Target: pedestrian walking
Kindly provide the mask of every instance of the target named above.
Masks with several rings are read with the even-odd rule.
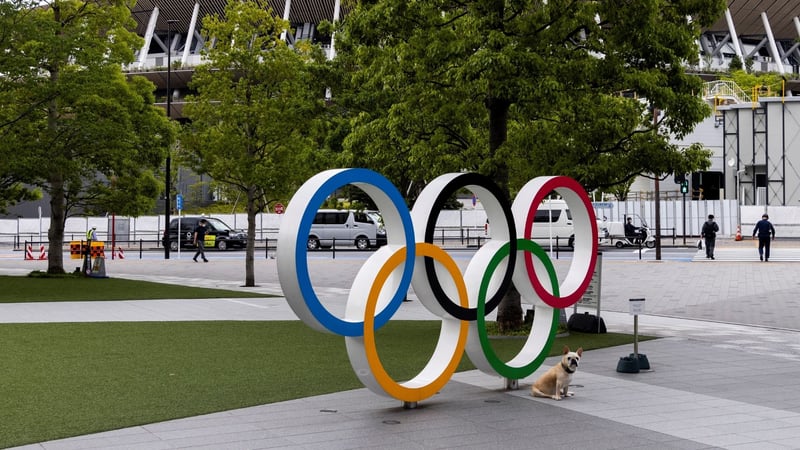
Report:
[[[760,260],[765,262],[769,260],[770,254],[770,241],[775,239],[775,231],[774,227],[769,220],[769,216],[766,213],[762,215],[762,219],[755,225],[753,232],[753,239],[758,236],[759,241],[758,248]]]
[[[703,225],[701,231],[701,237],[705,240],[706,258],[713,260],[715,259],[714,254],[716,234],[719,232],[718,224],[715,223],[714,215],[710,214],[707,221]]]
[[[205,263],[209,261],[205,258],[204,249],[205,236],[208,231],[206,224],[207,223],[205,219],[200,219],[197,226],[194,231],[193,236],[193,244],[197,246],[197,251],[192,259],[196,262],[198,262],[197,259],[200,255]]]

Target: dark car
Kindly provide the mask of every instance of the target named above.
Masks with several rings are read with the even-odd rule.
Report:
[[[165,246],[169,245],[171,251],[177,251],[179,243],[181,247],[193,247],[193,233],[200,219],[206,219],[208,232],[206,239],[207,245],[209,248],[212,235],[214,243],[213,246],[220,250],[226,250],[230,248],[246,248],[247,238],[245,231],[235,230],[219,219],[211,217],[182,217],[171,219],[169,228],[168,235],[166,231],[163,238],[163,243]],[[178,225],[180,219],[180,232],[178,234]]]

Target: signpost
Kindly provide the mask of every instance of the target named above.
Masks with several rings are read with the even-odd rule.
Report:
[[[645,298],[629,298],[630,314],[634,316],[634,352],[628,356],[620,358],[617,367],[617,372],[628,373],[638,373],[642,370],[650,370],[650,365],[646,355],[638,353],[638,315],[645,313]]]
[[[601,287],[602,259],[602,252],[598,252],[594,271],[591,280],[584,294],[574,306],[574,313],[577,313],[577,307],[596,308],[596,312],[598,328],[597,332],[600,333],[600,309]]]

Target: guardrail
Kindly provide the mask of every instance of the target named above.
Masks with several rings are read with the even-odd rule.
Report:
[[[117,240],[113,242],[99,239],[94,242],[103,242],[103,249],[106,259],[143,259],[145,252],[163,251],[164,249],[161,239]],[[452,230],[443,229],[437,229],[434,235],[434,243],[448,250],[473,250],[481,247],[491,238],[480,233],[473,233],[465,232],[461,235],[451,235]],[[358,250],[350,240],[346,241],[333,239],[331,247],[310,251],[309,254],[315,254],[330,253],[334,260],[337,252],[354,252],[373,251],[377,249],[373,247],[367,250]],[[256,253],[263,251],[264,258],[272,259],[277,249],[278,237],[272,238],[267,237],[255,240]],[[38,255],[41,247],[44,246],[45,251],[49,251],[49,242],[40,240],[24,240],[13,250],[26,251],[30,248]],[[557,260],[561,251],[567,250],[572,251],[568,245],[568,238],[557,237],[553,238],[553,245],[552,249]],[[62,250],[65,255],[71,255],[71,242],[80,242],[85,245],[85,239],[64,240]],[[550,245],[541,245],[545,250],[550,251]],[[192,251],[191,247],[183,247],[188,251]],[[31,259],[39,259],[38,256]],[[120,253],[125,256],[120,257]]]

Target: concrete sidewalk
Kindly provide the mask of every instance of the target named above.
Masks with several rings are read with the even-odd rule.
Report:
[[[639,343],[639,352],[647,355],[652,370],[634,374],[616,373],[617,361],[633,351],[631,346],[585,352],[574,381],[575,397],[557,401],[529,397],[529,384],[555,360],[550,360],[515,391],[503,390],[503,380],[477,371],[456,374],[442,391],[413,410],[404,410],[398,402],[361,389],[30,445],[30,449],[120,448],[211,448],[215,449],[300,448],[306,449],[385,448],[517,448],[668,449],[677,448],[783,449],[800,448],[800,332],[800,314],[797,310],[798,264],[778,261],[758,265],[757,254],[754,261],[672,262],[603,261],[602,314],[609,331],[632,332],[633,320],[628,313],[628,298],[647,297],[646,314],[639,317],[639,332],[665,338]],[[285,302],[279,298],[256,299],[182,300],[135,302],[88,302],[0,305],[0,318],[5,322],[102,320],[260,320],[295,319]],[[258,288],[240,288],[243,261],[215,261],[202,267],[210,276],[198,279],[196,265],[190,261],[116,261],[109,264],[109,275],[279,294],[274,260],[257,261]],[[341,299],[361,261],[345,260],[311,262],[320,295],[334,302],[334,308],[343,307]],[[397,319],[432,319],[417,300],[402,304]],[[31,266],[0,260],[0,273],[19,273],[32,270]]]

